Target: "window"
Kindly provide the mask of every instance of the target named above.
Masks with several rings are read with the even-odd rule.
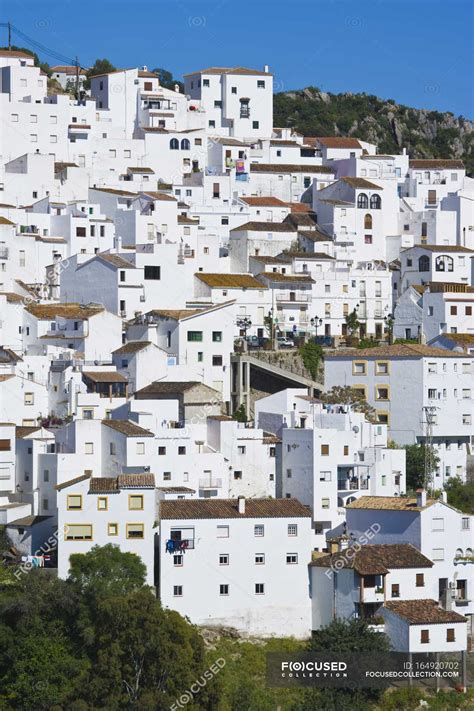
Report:
[[[190,150],[190,141],[187,139],[182,139],[181,142],[181,150]]]
[[[321,456],[329,456],[330,450],[330,449],[328,444],[321,444]]]
[[[86,237],[86,228],[84,227],[76,227],[76,236],[79,237]]]
[[[471,316],[472,314],[472,307],[470,306],[465,306],[465,315],[467,315]]]
[[[452,272],[454,268],[453,258],[445,255],[441,255],[436,257],[435,266],[436,271],[443,272]]]
[[[457,306],[455,305],[451,305],[450,308],[450,315],[457,315]]]
[[[163,475],[163,480],[166,481],[170,481],[171,479],[171,472],[164,472]]]
[[[82,495],[76,494],[72,494],[67,496],[67,510],[82,510]]]
[[[93,418],[93,410],[91,409],[83,409],[83,419],[88,420],[92,420]]]
[[[257,80],[257,88],[262,89],[266,88],[265,87],[265,80]]]
[[[144,455],[145,453],[145,446],[144,442],[137,442],[136,445],[136,454],[139,455]]]
[[[238,449],[238,453],[242,455],[245,455],[246,451],[246,446],[240,445],[239,445],[237,449]]]
[[[107,526],[109,536],[117,536],[118,534],[118,523],[108,523],[108,528]]]
[[[257,565],[261,565],[265,564],[265,555],[262,553],[256,553],[255,556],[255,564]]]
[[[259,121],[253,121],[252,124],[252,128],[255,129],[259,129]]]
[[[215,128],[215,120],[209,120],[208,122],[209,128]]]
[[[220,331],[213,331],[212,334],[212,341],[215,342],[222,342],[222,332]]]
[[[210,85],[210,80],[208,79],[203,79],[202,85],[204,86],[202,87],[209,87]]]
[[[320,481],[325,481],[330,482],[332,478],[331,473],[331,471],[321,471],[320,474]]]
[[[364,229],[372,229],[372,223],[373,225],[372,217],[370,214],[366,214],[364,218]]]
[[[92,455],[94,452],[94,444],[91,442],[86,442],[85,445],[85,454],[90,455]]]
[[[144,280],[160,280],[161,276],[161,266],[156,266],[146,265],[144,268]]]
[[[288,527],[288,536],[297,536],[298,532],[298,528],[297,524],[289,524]]]
[[[164,446],[159,446],[158,449],[158,455],[162,456],[166,455],[166,447]]]
[[[222,366],[223,364],[223,357],[220,355],[213,355],[212,358],[212,365],[215,366]]]
[[[0,451],[11,451],[11,440],[7,439],[0,439]]]
[[[100,511],[107,511],[108,509],[108,497],[104,496],[99,496],[97,502],[97,509]]]
[[[185,455],[186,453],[186,446],[178,446],[178,455]]]
[[[144,506],[144,499],[143,495],[131,494],[129,495],[128,506],[129,510],[143,510]]]
[[[381,199],[379,195],[375,194],[371,196],[370,201],[370,209],[380,209],[381,207]]]
[[[400,597],[400,588],[399,584],[392,584],[391,589],[391,596],[392,598],[396,598]]]
[[[18,122],[19,120],[19,115],[17,114],[11,114],[11,121],[14,122]]]
[[[250,118],[249,100],[248,98],[241,98],[240,101],[240,118]]]
[[[469,530],[470,528],[470,521],[469,517],[463,517],[461,521],[461,529],[464,530]]]
[[[416,587],[424,587],[424,574],[422,573],[417,573],[416,576]]]
[[[229,536],[229,526],[219,526],[218,524],[217,529],[217,534],[216,532],[217,537],[222,538],[228,538]]]
[[[91,524],[66,524],[65,529],[65,535],[64,537],[66,541],[77,540],[85,540],[89,541],[92,540],[93,532],[93,528]]]
[[[330,507],[330,499],[325,497],[321,499],[321,508],[325,509],[329,509]]]
[[[204,353],[201,351],[197,353],[197,361],[199,362],[203,362],[203,357]]]
[[[170,150],[179,150],[179,143],[178,139],[174,138],[172,138],[169,144]]]
[[[109,157],[111,158],[115,158],[116,156],[116,150],[114,149],[109,149]]]
[[[429,643],[429,630],[421,630],[420,633],[420,641],[422,644],[426,644]]]
[[[296,553],[289,553],[287,554],[286,555],[286,564],[297,564],[298,562],[298,554]]]
[[[203,332],[201,331],[188,331],[187,334],[187,341],[190,342],[202,342],[203,340]]]
[[[287,476],[287,478],[292,478],[292,470],[291,468],[287,468],[286,474]]]
[[[454,642],[455,640],[455,629],[453,628],[447,628],[446,631],[446,641],[449,642]]]
[[[182,567],[183,565],[183,555],[179,554],[177,554],[173,556],[173,565],[176,567]]]
[[[38,141],[38,137],[37,134],[30,134],[30,142],[36,143]]]
[[[368,198],[366,194],[362,193],[361,192],[358,196],[357,201],[357,207],[361,209],[367,209],[368,207]]]
[[[183,586],[179,585],[175,586],[173,586],[173,596],[177,597],[183,595]]]
[[[264,525],[255,525],[254,528],[254,536],[257,537],[263,537],[264,535]]]
[[[28,392],[24,394],[24,405],[34,405],[34,393]]]
[[[220,584],[219,589],[219,594],[227,596],[229,593],[229,585],[227,584]]]
[[[385,385],[381,386],[382,385],[377,385],[375,389],[376,391],[376,400],[383,401],[387,401],[390,399],[389,396],[389,387]]]
[[[265,589],[264,583],[256,583],[255,586],[255,594],[264,594],[264,587]]]
[[[384,375],[389,374],[389,362],[387,361],[376,361],[375,368],[376,375]]]
[[[441,561],[445,559],[445,553],[444,548],[433,548],[432,551],[431,559],[434,561]]]
[[[127,539],[144,539],[144,524],[140,523],[131,523],[126,525],[126,535]]]
[[[432,531],[444,531],[444,518],[433,518],[432,521]]]
[[[372,244],[373,242],[372,235],[365,235],[364,238],[364,243],[367,244]]]
[[[57,143],[57,135],[50,135],[50,143],[54,144]]]
[[[49,482],[49,470],[44,470],[43,473],[43,481],[45,482]]]
[[[365,361],[354,361],[353,363],[353,367],[352,369],[353,375],[365,375],[366,373],[367,368],[366,363]]]
[[[116,453],[116,443],[114,442],[110,442],[109,447],[110,456],[111,455],[115,455]]]
[[[227,554],[220,554],[219,557],[219,565],[229,565],[229,555]]]

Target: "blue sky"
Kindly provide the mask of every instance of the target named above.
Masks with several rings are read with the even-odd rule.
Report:
[[[474,118],[473,2],[468,0],[93,0],[11,0],[1,16],[43,44],[68,56],[78,55],[83,66],[91,63],[98,57],[107,57],[118,67],[143,66],[168,68],[179,78],[183,73],[213,65],[262,67],[266,63],[270,65],[278,90],[286,90],[313,85],[332,92],[363,91],[416,107],[444,110]],[[6,43],[6,31],[2,30],[1,44]],[[44,55],[43,60],[58,63]],[[14,44],[23,44],[14,36]]]

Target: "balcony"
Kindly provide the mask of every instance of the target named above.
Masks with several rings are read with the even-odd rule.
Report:
[[[289,293],[276,294],[276,302],[299,303],[307,303],[311,302],[312,298],[311,294],[302,293],[294,292],[287,292]]]
[[[0,259],[8,259],[9,257],[9,251],[8,247],[0,247]]]
[[[166,552],[173,554],[178,554],[181,552],[195,548],[194,538],[190,539],[168,539],[165,544]]]
[[[215,479],[209,478],[199,478],[199,489],[218,489],[222,488],[222,478]]]

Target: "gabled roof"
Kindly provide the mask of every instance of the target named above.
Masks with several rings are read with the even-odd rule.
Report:
[[[216,274],[199,272],[194,274],[199,280],[211,287],[224,288],[265,289],[266,287],[254,277],[248,274]]]
[[[122,197],[128,197],[133,198],[137,197],[138,193],[119,189],[103,187],[93,187],[89,189],[107,193],[108,193]]]
[[[31,304],[25,307],[26,311],[40,320],[52,320],[57,317],[69,319],[76,318],[80,320],[89,318],[106,310],[102,304],[86,305],[75,302],[70,303]]]
[[[319,143],[327,148],[362,148],[362,147],[358,139],[351,137],[336,137],[324,137],[304,138],[305,143],[310,140]]]
[[[17,223],[13,222],[5,217],[0,215],[0,225],[13,226]]]
[[[210,387],[198,381],[154,381],[154,382],[135,392],[134,396],[137,400],[142,398],[139,396],[148,395],[169,395],[173,396],[183,394],[195,387],[198,387],[209,392],[210,396],[214,397],[215,396],[210,394],[217,394],[217,391]]]
[[[126,259],[117,254],[102,253],[98,253],[94,258],[99,258],[105,261],[118,269],[136,269],[135,265]]]
[[[402,497],[372,496],[363,496],[346,505],[346,509],[386,510],[401,511],[421,511],[439,502],[433,499],[427,499],[425,506],[419,506],[416,498]]]
[[[168,193],[163,191],[143,191],[143,195],[150,198],[155,201],[160,201],[177,202],[176,198]]]
[[[141,473],[139,474],[122,474],[115,477],[92,477],[90,480],[89,494],[93,494],[116,493],[123,489],[155,489],[155,483],[154,475],[151,473]]]
[[[10,349],[6,347],[0,346],[0,363],[17,363],[23,360],[20,356],[15,353]]]
[[[433,252],[446,253],[456,252],[465,253],[473,253],[474,255],[474,250],[468,248],[463,246],[457,245],[452,245],[420,244],[415,244],[412,248],[408,248],[402,251],[407,251],[410,249],[418,248]]]
[[[184,77],[191,76],[198,74],[211,74],[219,75],[223,74],[244,75],[269,76],[272,76],[272,74],[264,71],[251,69],[243,67],[235,67],[231,68],[227,67],[210,67],[206,69],[200,70],[189,73],[183,75]]]
[[[297,229],[292,225],[285,222],[257,221],[250,221],[230,230],[230,232],[245,231],[272,232],[293,232]]]
[[[239,513],[238,506],[238,499],[197,499],[170,501],[161,501],[160,506],[160,516],[161,520],[218,519],[228,519],[249,518],[253,519],[278,518],[311,518],[311,513],[309,508],[293,498],[277,499],[270,498],[266,499],[245,499],[245,513]]]
[[[257,197],[247,196],[239,196],[239,199],[244,202],[250,206],[286,207],[289,206],[285,202],[276,197],[272,196],[261,196]]]
[[[296,285],[299,284],[308,284],[315,283],[314,279],[309,275],[300,275],[284,274],[277,272],[262,272],[259,276],[264,278],[269,281],[292,284]]]
[[[83,371],[82,373],[83,377],[93,382],[100,383],[110,383],[119,382],[128,383],[127,379],[122,375],[115,371]]]
[[[462,160],[452,159],[411,159],[409,162],[409,169],[464,169],[464,165]]]
[[[91,474],[84,474],[77,477],[71,479],[61,484],[56,485],[55,488],[58,492],[68,487],[86,480],[91,478]]]
[[[356,189],[377,190],[383,190],[383,188],[364,178],[358,177],[345,176],[339,179],[344,182],[350,186]]]
[[[127,437],[154,437],[154,433],[139,426],[135,423],[129,420],[107,419],[102,420],[102,424]]]
[[[131,341],[126,343],[117,349],[112,351],[112,355],[133,354],[138,352],[153,344],[149,341]]]
[[[137,174],[154,174],[155,172],[152,168],[148,167],[128,167],[127,170],[128,173]]]
[[[467,624],[466,617],[454,611],[442,609],[435,600],[429,599],[418,599],[414,600],[391,600],[384,603],[383,607],[404,619],[411,625],[431,624],[462,623]]]
[[[470,357],[463,354],[455,353],[422,344],[397,344],[393,345],[386,345],[378,347],[361,349],[349,349],[343,352],[326,355],[326,359],[348,358],[353,359],[357,359],[361,357],[377,358],[381,357],[385,358],[398,357],[412,358],[435,357],[445,358],[458,357]]]
[[[433,562],[426,557],[412,544],[367,544],[356,550],[347,549],[336,553],[316,558],[309,565],[316,567],[327,567],[338,570],[345,568],[354,570],[360,575],[383,575],[388,573],[390,569],[409,568],[429,568],[433,567]],[[348,550],[352,555],[347,555]]]
[[[278,164],[256,163],[250,163],[250,172],[279,173],[284,173],[331,174],[335,174],[335,169],[329,166],[325,166],[317,164],[310,165],[308,164],[304,165],[298,164]]]

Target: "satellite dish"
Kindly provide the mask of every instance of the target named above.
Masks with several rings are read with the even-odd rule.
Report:
[[[352,429],[354,433],[358,433],[359,431],[359,426],[355,425]]]

